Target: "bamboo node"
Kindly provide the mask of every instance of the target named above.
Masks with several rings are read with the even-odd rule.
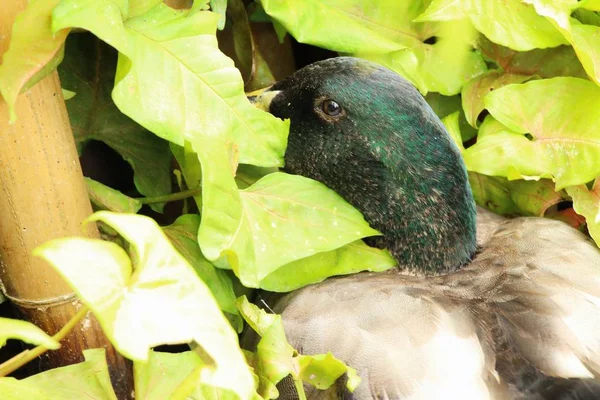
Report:
[[[41,299],[28,299],[22,298],[8,294],[4,284],[0,280],[0,290],[4,296],[14,304],[20,307],[25,308],[33,309],[34,308],[46,308],[53,307],[65,304],[77,299],[76,293],[71,293],[63,295]]]

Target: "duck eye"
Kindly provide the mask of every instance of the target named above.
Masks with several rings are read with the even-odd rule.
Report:
[[[336,117],[334,116],[338,116],[341,114],[342,110],[341,106],[335,101],[330,99],[329,99],[322,101],[322,107],[321,105],[322,110],[326,115]]]

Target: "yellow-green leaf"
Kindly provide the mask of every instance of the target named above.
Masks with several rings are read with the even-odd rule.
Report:
[[[120,52],[112,97],[121,111],[157,135],[179,145],[198,136],[222,137],[235,142],[240,152],[240,162],[265,166],[282,166],[287,136],[287,124],[251,105],[245,96],[242,77],[231,60],[219,51],[216,36],[218,14],[193,8],[189,10],[174,10],[161,3],[142,15],[125,20],[113,0],[62,0],[53,13],[53,30],[77,26],[87,29]]]
[[[0,378],[0,398],[4,400],[51,400],[62,399],[66,400],[77,399],[104,400],[116,400],[117,398],[112,388],[104,349],[90,349],[82,351],[86,361],[79,363],[49,370],[21,380],[6,377]]]
[[[461,99],[466,118],[470,125],[474,127],[478,127],[477,118],[484,109],[484,97],[492,91],[506,85],[514,83],[522,83],[532,78],[531,76],[507,73],[494,70],[480,75],[470,81],[462,88]]]
[[[25,321],[0,317],[0,347],[5,346],[7,339],[16,339],[35,345],[40,345],[53,350],[60,348],[60,344],[54,339],[32,323]]]
[[[235,182],[226,144],[218,140],[206,140],[193,143],[202,163],[202,183],[203,187],[202,210],[202,220],[199,232],[199,242],[204,255],[212,262],[223,268],[232,268],[245,286],[258,287],[262,279],[285,264],[321,252],[333,250],[363,237],[377,235],[377,231],[369,227],[360,213],[334,192],[322,184],[304,177],[279,173],[268,174],[246,189],[239,191]]]
[[[543,17],[537,14],[533,7],[525,4],[520,0],[463,0],[464,11],[470,18],[477,29],[494,42],[519,51],[525,51],[540,48],[554,47],[568,42],[553,25]]]
[[[124,250],[115,244],[92,239],[74,238],[57,239],[47,243],[36,249],[36,254],[43,257],[60,273],[97,317],[107,336],[120,352],[133,360],[144,361],[148,360],[150,349],[158,345],[195,342],[201,346],[212,372],[200,375],[201,382],[234,391],[241,398],[249,398],[254,391],[254,381],[238,345],[237,335],[223,315],[210,291],[185,259],[173,247],[159,226],[151,218],[130,214],[119,214],[103,211],[92,215],[89,221],[102,221],[114,229],[130,243],[135,261],[135,269]]]
[[[138,200],[125,195],[119,191],[111,188],[101,183],[89,178],[85,178],[88,194],[93,206],[98,210],[105,210],[128,213],[137,213],[142,206],[142,203]]]
[[[600,138],[597,128],[600,124],[600,116],[597,111],[600,106],[600,88],[588,81],[576,78],[561,77],[543,80],[539,80],[517,85],[509,85],[489,93],[484,99],[487,110],[506,128],[481,135],[477,143],[465,151],[464,158],[469,170],[489,175],[504,176],[510,179],[527,178],[552,177],[556,182],[557,189],[588,182],[600,175]]]
[[[11,122],[17,118],[13,108],[17,98],[21,91],[31,86],[53,71],[62,60],[64,49],[64,42],[70,29],[62,29],[54,32],[51,28],[51,13],[60,0],[38,0],[31,1],[27,8],[17,17],[12,28],[12,35],[9,48],[3,55],[0,67],[0,92],[9,108]]]

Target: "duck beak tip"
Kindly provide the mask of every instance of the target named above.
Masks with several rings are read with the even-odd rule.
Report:
[[[271,86],[265,88],[254,91],[246,94],[249,101],[256,107],[264,111],[269,112],[269,109],[272,99],[280,93],[280,91],[271,91]]]

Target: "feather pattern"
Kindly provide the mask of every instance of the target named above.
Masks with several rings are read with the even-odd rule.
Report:
[[[359,399],[499,399],[536,396],[554,382],[546,377],[575,378],[592,378],[600,376],[600,255],[595,245],[579,232],[560,222],[536,218],[505,220],[480,209],[478,221],[480,251],[469,265],[459,271],[434,277],[410,276],[397,271],[382,273],[366,273],[331,279],[271,300],[275,312],[281,312],[288,340],[302,352],[315,354],[329,351],[358,370],[363,381],[352,397]],[[326,398],[326,393],[313,392],[307,387],[309,398]]]

